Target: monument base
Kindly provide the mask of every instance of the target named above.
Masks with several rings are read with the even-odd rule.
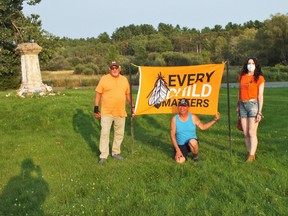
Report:
[[[31,86],[23,84],[22,84],[17,92],[17,96],[22,97],[24,97],[24,95],[35,95],[33,94],[46,95],[47,93],[51,93],[53,92],[53,88],[50,86],[49,86],[46,84],[41,83],[36,89],[35,86]]]
[[[44,95],[48,92],[52,92],[52,87],[42,83],[42,79],[41,74],[39,61],[38,54],[41,52],[42,48],[36,43],[22,43],[17,46],[16,51],[18,51],[21,55],[21,61],[22,83],[17,93],[18,96],[24,97],[24,94],[29,95],[39,94],[40,95]]]

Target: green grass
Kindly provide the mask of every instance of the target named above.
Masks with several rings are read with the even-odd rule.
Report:
[[[176,164],[173,160],[173,150],[169,135],[169,126],[171,115],[148,115],[138,116],[133,120],[134,130],[134,143],[131,137],[131,120],[127,117],[126,132],[122,147],[123,161],[114,160],[110,157],[103,166],[97,164],[99,152],[98,148],[100,128],[99,121],[93,118],[94,89],[78,90],[63,90],[60,95],[54,96],[26,98],[17,98],[14,91],[0,92],[0,138],[1,153],[0,162],[0,215],[115,215],[260,215],[287,215],[288,192],[287,151],[287,111],[288,105],[287,88],[277,88],[265,89],[264,119],[259,128],[259,144],[256,162],[251,164],[245,163],[246,152],[243,136],[236,128],[237,116],[235,110],[237,89],[230,89],[231,101],[231,143],[228,134],[227,99],[226,88],[222,88],[220,93],[219,110],[221,114],[221,120],[207,131],[198,131],[200,142],[199,155],[203,161],[197,164],[190,159],[184,164]],[[214,118],[211,116],[199,116],[204,122]],[[12,96],[6,97],[10,92]]]

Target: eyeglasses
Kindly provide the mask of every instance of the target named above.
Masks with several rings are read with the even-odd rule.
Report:
[[[109,68],[111,69],[109,70],[119,69],[119,67],[117,66],[113,66]]]

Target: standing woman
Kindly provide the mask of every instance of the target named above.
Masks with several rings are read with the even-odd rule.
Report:
[[[261,67],[258,62],[257,58],[253,57],[249,57],[244,64],[239,77],[239,84],[238,102],[236,110],[237,112],[240,111],[241,122],[245,139],[248,157],[246,162],[254,162],[258,143],[257,132],[258,127],[259,123],[264,116],[262,115],[264,87],[265,80],[262,72]]]

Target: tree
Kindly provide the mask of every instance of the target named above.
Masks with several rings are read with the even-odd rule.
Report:
[[[223,31],[222,26],[220,25],[215,25],[213,29],[211,30],[215,32],[219,32]]]
[[[147,45],[147,51],[152,52],[160,52],[160,53],[168,51],[173,51],[173,46],[171,40],[170,40],[166,37],[164,35],[158,34],[154,34],[156,35],[150,35],[149,38]]]
[[[18,40],[24,40],[24,34],[23,36],[24,29],[20,27],[24,26],[25,21],[23,13],[20,11],[23,9],[22,4],[23,6],[23,1],[4,0],[0,0],[0,66],[0,90],[4,90],[10,88],[14,88],[18,87],[20,82],[19,77],[19,70],[20,60],[15,50]],[[28,3],[30,4],[30,0]]]
[[[98,36],[99,41],[103,43],[110,43],[111,41],[111,40],[107,32],[105,32],[101,34]]]
[[[141,65],[145,64],[146,61],[148,56],[146,49],[147,41],[148,43],[147,36],[141,35],[139,36],[137,36],[130,40],[129,47],[132,55],[133,52],[135,62],[133,63]]]
[[[114,41],[118,42],[119,41],[124,41],[128,39],[130,39],[134,36],[133,35],[131,31],[131,28],[129,28],[124,26],[119,28],[114,32],[113,33],[111,37]]]
[[[159,23],[158,28],[158,32],[162,34],[167,37],[173,36],[171,35],[176,32],[180,32],[180,30],[179,26],[175,26],[177,27],[175,28],[170,24]]]
[[[190,35],[186,33],[187,34],[178,34],[173,36],[171,40],[174,48],[175,53],[176,52],[182,52],[186,53],[191,51],[192,49],[191,37]]]
[[[261,22],[257,20],[253,21],[249,20],[251,21],[249,21],[243,24],[243,27],[244,29],[249,28],[253,28],[258,29],[262,27],[263,27],[264,23]]]
[[[271,20],[265,20],[263,28],[259,29],[256,35],[256,42],[257,46],[256,49],[258,52],[258,56],[265,60],[261,61],[265,64],[273,66],[277,64],[277,63],[281,63],[288,66],[288,15],[275,14],[277,15],[272,16]]]
[[[109,48],[108,52],[106,56],[106,59],[110,60],[108,61],[110,62],[114,60],[119,58],[118,55],[119,57],[119,53],[117,49],[114,45],[111,45]]]
[[[157,33],[157,32],[152,25],[146,24],[142,24],[144,25],[140,25],[141,29],[141,33],[144,35],[149,35]]]
[[[19,43],[36,41],[41,46],[45,46],[40,54],[40,60],[43,62],[48,62],[52,55],[53,51],[58,44],[53,41],[56,37],[41,29],[41,21],[39,20],[39,16],[34,14],[29,17],[25,17],[22,11],[23,9],[23,5],[25,2],[29,5],[35,5],[41,2],[41,0],[0,0],[0,69],[0,90],[4,90],[10,88],[15,88],[19,87],[20,81],[20,61],[19,54],[15,50],[15,49]]]
[[[216,62],[220,63],[225,60],[224,53],[225,49],[227,48],[227,44],[228,44],[226,39],[222,36],[218,36],[215,40],[213,46],[213,58],[212,58],[214,62]]]
[[[258,31],[254,28],[246,28],[243,32],[238,38],[237,36],[237,46],[233,53],[234,59],[234,60],[238,59],[238,62],[236,63],[240,64],[244,61],[242,60],[248,57],[246,56],[253,56],[257,55],[255,48],[256,41],[255,40],[256,35]]]

